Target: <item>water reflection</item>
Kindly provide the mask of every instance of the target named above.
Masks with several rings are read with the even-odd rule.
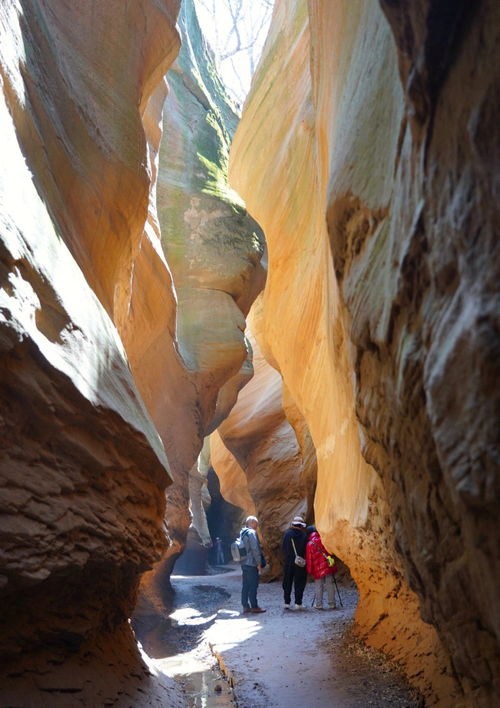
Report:
[[[181,682],[187,697],[193,701],[190,708],[232,708],[236,705],[233,695],[232,690],[223,677],[216,670],[192,673],[185,677]]]
[[[221,608],[231,595],[223,589],[205,584],[188,585],[183,588],[182,584],[176,587],[174,608],[168,617],[153,616],[133,618],[133,627],[142,649],[145,660],[154,673],[161,673],[175,679],[181,685],[188,700],[188,708],[234,708],[236,704],[231,687],[220,671],[206,638],[206,631],[219,621],[236,617],[239,613]]]

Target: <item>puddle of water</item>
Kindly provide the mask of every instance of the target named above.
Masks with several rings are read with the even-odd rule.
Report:
[[[189,708],[235,708],[236,704],[232,690],[225,680],[217,671],[210,670],[184,675],[178,679],[182,686],[188,701]]]
[[[208,643],[201,641],[205,630],[213,624],[224,601],[231,596],[226,590],[206,583],[199,583],[188,587],[176,586],[174,597],[174,608],[168,617],[151,616],[135,618],[133,622],[134,629],[143,649],[156,669],[175,679],[181,686],[186,697],[189,708],[237,708],[232,688],[216,664]]]

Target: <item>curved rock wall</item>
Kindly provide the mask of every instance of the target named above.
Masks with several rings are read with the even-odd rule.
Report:
[[[289,526],[291,518],[299,513],[307,513],[307,497],[308,483],[315,478],[314,457],[310,468],[304,466],[304,459],[294,430],[286,418],[283,406],[282,379],[278,372],[270,366],[261,354],[258,344],[249,333],[253,351],[254,377],[241,391],[237,402],[226,419],[211,436],[211,458],[212,464],[221,482],[221,492],[226,500],[242,508],[245,515],[254,514],[258,516],[264,544],[264,550],[268,563],[267,578],[279,577],[282,566],[280,547],[283,533]]]
[[[240,199],[227,185],[227,166],[229,147],[238,119],[218,77],[211,53],[201,32],[192,0],[183,3],[179,18],[182,45],[178,58],[168,75],[170,89],[165,106],[156,193],[162,245],[170,266],[177,299],[176,340],[182,361],[188,373],[191,399],[180,389],[176,407],[179,420],[166,436],[196,447],[196,455],[201,449],[203,437],[211,432],[231,409],[241,388],[252,377],[251,351],[244,336],[246,314],[265,281],[265,271],[260,263],[265,244],[261,228],[247,213]],[[211,543],[199,497],[200,469],[204,468],[204,462],[194,458],[188,466],[172,464],[175,484],[167,492],[167,526],[172,543],[168,553],[173,559],[182,549],[188,526],[192,522],[204,544]],[[165,584],[171,563],[162,563],[163,570],[154,582]],[[159,386],[156,397],[162,398],[165,388]],[[192,433],[193,421],[197,425],[196,435]],[[195,494],[195,498],[189,494],[189,485]]]
[[[34,645],[33,633],[43,634],[34,618],[41,611],[35,600],[50,602],[57,581],[78,587],[85,577],[105,568],[110,586],[126,571],[129,586],[142,568],[156,557],[164,543],[160,530],[164,506],[161,491],[168,482],[168,466],[162,444],[142,402],[128,367],[125,352],[113,325],[66,248],[33,185],[4,103],[2,107],[2,133],[7,139],[1,179],[2,200],[6,209],[2,213],[0,317],[2,362],[2,582],[4,621],[12,618],[14,604],[22,609],[28,592],[33,607],[29,614],[25,607],[7,643],[6,652],[19,643],[26,644],[25,629]],[[75,635],[75,643],[92,630],[96,617],[87,617]],[[112,612],[126,617],[131,599],[123,587],[124,608]],[[55,614],[70,613],[62,601]],[[94,586],[88,592],[91,598],[99,590]],[[70,617],[59,624],[72,626]],[[47,598],[45,586],[52,588]],[[3,642],[9,632],[2,631]]]
[[[152,328],[148,310],[139,311],[139,298],[130,298],[131,270],[159,273],[171,322],[175,300],[157,235],[144,236],[159,135],[153,124],[165,94],[163,76],[179,45],[175,24],[178,2],[89,2],[82,4],[25,0],[3,3],[0,12],[0,58],[2,157],[0,168],[0,405],[1,455],[0,560],[2,699],[3,705],[44,705],[101,704],[127,694],[135,706],[159,700],[160,686],[154,687],[140,660],[128,623],[141,573],[159,557],[164,548],[164,490],[171,478],[164,449],[150,415],[159,422],[147,396],[142,377],[133,378],[116,324],[128,346],[125,316]],[[137,694],[137,681],[147,690]],[[174,350],[170,327],[169,352]],[[174,351],[180,371],[183,363]]]
[[[175,68],[163,126],[166,138],[157,165],[166,71],[178,52],[177,0],[106,1],[5,0],[0,10],[0,122],[4,139],[0,177],[0,485],[0,613],[3,699],[10,705],[117,702],[135,706],[163,701],[140,662],[128,624],[140,574],[159,558],[164,547],[164,488],[173,476],[166,507],[170,548],[152,577],[166,578],[189,526],[189,480],[196,501],[197,526],[204,528],[203,479],[195,465],[205,437],[219,426],[212,439],[212,459],[230,500],[260,515],[275,574],[278,538],[293,512],[308,508],[317,463],[316,521],[327,543],[347,562],[360,589],[357,631],[401,662],[432,703],[489,706],[500,691],[498,580],[498,244],[498,181],[499,11],[497,2],[318,0],[277,0],[272,29],[232,153],[232,180],[269,236],[269,275],[263,297],[250,318],[259,347],[255,378],[223,423],[252,372],[250,349],[244,338],[245,318],[264,281],[262,233],[226,183],[228,148],[237,120],[218,82],[190,0],[182,4],[183,51]]]
[[[164,136],[160,153],[157,198],[163,245],[172,271],[178,301],[177,334],[180,352],[199,393],[202,431],[213,430],[233,406],[239,389],[251,377],[251,363],[244,339],[245,318],[253,301],[265,283],[265,272],[260,263],[265,243],[261,228],[247,213],[240,199],[227,185],[227,167],[229,147],[238,119],[217,75],[211,53],[201,32],[192,0],[183,3],[180,18],[182,46],[178,59],[169,73],[170,92],[166,102],[163,126]],[[238,384],[224,385],[234,377],[238,377]]]
[[[277,0],[268,41],[231,152],[230,180],[266,231],[270,269],[264,294],[264,319],[257,335],[267,359],[279,369],[292,399],[307,422],[318,456],[318,482],[315,505],[317,524],[328,543],[348,564],[362,594],[356,621],[361,634],[399,660],[430,700],[488,706],[498,688],[498,616],[493,596],[498,580],[498,534],[491,524],[499,502],[496,467],[498,418],[494,381],[498,379],[498,253],[492,233],[499,217],[495,201],[498,131],[493,117],[498,101],[498,6],[486,0],[479,9],[466,3],[379,3],[350,2],[319,0],[295,3]]]
[[[4,132],[12,143],[2,168],[19,179],[3,178],[2,231],[2,337],[5,428],[6,543],[19,543],[24,560],[8,545],[4,585],[9,598],[30,579],[30,595],[42,631],[28,614],[18,636],[5,631],[6,655],[16,651],[15,644],[54,647],[74,624],[66,653],[92,641],[103,627],[112,630],[131,614],[139,575],[161,557],[156,576],[167,580],[174,556],[181,551],[190,521],[189,484],[197,496],[197,460],[205,436],[226,415],[253,369],[244,338],[245,315],[264,282],[262,233],[225,182],[229,141],[237,121],[219,83],[191,2],[185,2],[180,20],[185,45],[172,79],[173,91],[163,126],[162,115],[167,89],[165,74],[179,50],[180,38],[175,25],[181,0],[72,3],[62,0],[8,0],[0,11],[2,42],[0,53]],[[59,581],[82,600],[63,600],[51,615],[49,594],[59,590]],[[157,210],[158,150],[163,129],[166,133],[158,197],[165,235],[161,240]],[[31,498],[32,463],[47,481]],[[29,550],[43,535],[48,557]],[[20,591],[15,604],[21,614],[27,596]],[[203,527],[204,515],[198,498],[197,526]],[[171,475],[174,481],[165,503],[163,491]],[[161,556],[166,535],[170,541],[167,557]],[[104,568],[107,581],[93,580]],[[29,511],[22,517],[14,517],[25,504]],[[107,598],[97,610],[94,599]],[[74,502],[83,509],[68,511]]]

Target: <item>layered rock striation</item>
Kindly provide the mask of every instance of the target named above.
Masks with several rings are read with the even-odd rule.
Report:
[[[493,236],[498,220],[497,180],[498,131],[494,118],[498,100],[498,8],[493,1],[480,4],[423,2],[411,4],[277,0],[268,41],[231,151],[231,182],[265,230],[269,254],[269,273],[263,297],[263,323],[257,335],[267,359],[280,370],[286,387],[310,430],[319,463],[315,508],[317,524],[326,541],[347,562],[361,591],[357,631],[400,661],[431,702],[489,706],[499,687],[499,624],[494,596],[498,580],[498,533],[493,520],[499,506],[498,469],[498,249]]]
[[[145,585],[156,599],[192,522],[202,542],[209,543],[204,513],[208,459],[203,442],[212,431],[211,452],[226,498],[261,517],[273,574],[279,573],[278,546],[281,533],[295,511],[309,511],[317,473],[315,519],[325,541],[348,564],[360,590],[357,631],[400,662],[431,704],[490,706],[500,691],[498,481],[498,186],[499,8],[494,2],[278,0],[265,52],[232,151],[232,181],[267,232],[269,271],[265,292],[250,316],[256,351],[255,379],[244,321],[265,280],[263,234],[226,182],[228,153],[237,118],[219,83],[191,1],[184,2],[180,20],[183,48],[173,70],[164,119],[165,74],[179,50],[178,0],[92,1],[6,0],[0,10],[0,124],[4,140],[0,173],[0,645],[3,702],[16,705],[162,704],[162,690],[142,665],[128,624],[141,574],[161,559]]]
[[[167,87],[165,76],[180,47],[176,24],[180,0],[72,4],[39,0],[4,3],[0,12],[3,137],[7,140],[2,163],[1,303],[2,467],[2,536],[3,658],[17,664],[12,691],[24,680],[18,657],[28,671],[40,659],[38,670],[56,676],[46,665],[56,653],[59,666],[86,656],[103,658],[112,635],[129,656],[123,670],[144,677],[126,620],[133,607],[140,575],[160,558],[167,575],[183,544],[191,520],[189,486],[198,498],[197,525],[203,527],[203,474],[196,473],[205,435],[226,415],[252,371],[250,351],[244,340],[245,316],[264,281],[262,232],[226,184],[227,153],[237,120],[218,81],[191,3],[184,3],[180,24],[185,47],[172,77],[174,91],[165,111],[172,112],[161,125]],[[157,211],[158,150],[163,129],[167,132],[158,197],[165,235],[162,241]],[[111,699],[120,679],[108,685],[95,701]],[[48,689],[57,694],[64,668]],[[175,481],[165,505],[164,491],[171,478]],[[61,684],[61,696],[72,688]]]
[[[254,374],[252,380],[241,390],[237,402],[226,419],[211,436],[210,443],[212,464],[221,482],[221,492],[225,499],[244,510],[246,515],[257,514],[264,543],[264,552],[269,565],[265,575],[269,578],[279,577],[282,568],[281,545],[282,536],[294,516],[299,513],[308,514],[307,500],[312,501],[315,476],[315,458],[306,458],[299,443],[294,429],[286,417],[284,408],[282,379],[278,372],[267,363],[257,343],[249,332],[253,352]],[[305,464],[305,458],[310,462],[309,466]]]
[[[164,489],[171,482],[169,465],[157,428],[159,419],[142,376],[133,377],[123,343],[130,344],[128,315],[144,321],[144,331],[156,328],[147,309],[138,310],[142,298],[130,295],[131,272],[157,273],[167,315],[172,324],[175,301],[166,263],[153,230],[145,234],[159,133],[152,128],[165,94],[164,75],[180,44],[175,27],[178,2],[138,2],[125,7],[121,2],[58,3],[27,1],[3,3],[0,13],[0,120],[3,144],[0,171],[0,485],[0,558],[2,705],[38,705],[103,704],[108,700],[137,705],[152,704],[161,697],[143,667],[128,623],[141,575],[164,550]],[[184,369],[173,342],[174,324],[161,335],[169,337],[166,359],[173,362],[172,381]],[[146,690],[138,694],[138,680]]]
[[[182,47],[177,60],[169,73],[170,92],[166,102],[163,125],[164,136],[161,148],[157,189],[157,202],[163,245],[171,268],[178,301],[177,334],[180,352],[199,393],[201,422],[205,434],[216,428],[234,404],[239,388],[251,377],[251,353],[244,340],[245,318],[253,301],[264,285],[266,272],[260,262],[264,252],[265,242],[260,226],[248,215],[240,198],[227,185],[227,168],[229,147],[239,119],[218,77],[211,51],[200,30],[193,1],[189,0],[183,6],[180,16]]]
[[[248,214],[240,198],[227,185],[227,169],[229,146],[239,120],[217,74],[212,53],[201,32],[193,1],[183,2],[179,18],[182,45],[177,59],[168,75],[170,90],[165,105],[156,194],[162,246],[169,263],[176,295],[176,344],[188,376],[195,407],[186,409],[186,392],[182,389],[175,404],[179,420],[167,434],[168,438],[196,445],[196,455],[201,451],[203,440],[226,416],[235,402],[239,391],[252,376],[252,352],[245,338],[245,318],[253,301],[265,283],[265,269],[261,264],[265,243],[261,228]],[[175,483],[168,491],[166,516],[171,545],[154,580],[150,579],[160,593],[160,586],[166,584],[173,561],[182,549],[188,526],[192,522],[203,544],[211,544],[200,499],[201,489],[206,494],[207,461],[203,457],[191,459],[189,466],[172,464]],[[158,400],[169,388],[157,387]],[[193,421],[196,425],[196,435],[192,434]]]

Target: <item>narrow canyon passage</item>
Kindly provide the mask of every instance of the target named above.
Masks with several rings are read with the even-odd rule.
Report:
[[[351,634],[353,616],[357,603],[357,592],[351,580],[338,581],[343,606],[337,601],[338,610],[319,610],[313,609],[314,583],[309,583],[304,594],[304,611],[287,611],[283,609],[282,587],[278,581],[259,585],[259,604],[267,610],[261,615],[242,615],[240,606],[241,570],[232,564],[221,573],[197,576],[172,576],[175,591],[174,606],[167,618],[138,618],[133,627],[154,669],[177,680],[183,690],[188,708],[300,708],[358,708],[362,706],[408,708],[420,707],[422,699],[406,682],[402,673],[379,652],[369,649]]]
[[[0,19],[0,708],[175,708],[219,706],[294,708],[360,707],[495,708],[500,704],[500,116],[500,1],[483,0],[1,0]],[[325,548],[351,576],[340,583],[345,605],[341,610],[284,612],[279,580],[296,556],[284,557],[282,539],[299,516],[298,530],[314,525]],[[267,612],[240,615],[239,570],[180,578],[183,567],[203,572],[219,552],[227,564],[231,546],[247,520],[258,526],[266,567],[258,598]],[[256,549],[246,580],[253,582],[262,559]]]

